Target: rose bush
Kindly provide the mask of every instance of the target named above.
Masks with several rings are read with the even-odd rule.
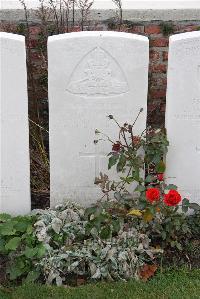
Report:
[[[120,180],[116,181],[112,180],[105,174],[101,173],[99,178],[95,182],[100,185],[103,193],[102,200],[106,199],[108,202],[114,198],[116,199],[115,208],[119,205],[119,209],[125,212],[137,229],[149,236],[154,244],[160,246],[164,249],[170,246],[181,249],[181,240],[191,233],[191,232],[186,220],[186,214],[189,209],[199,210],[199,206],[190,202],[187,198],[182,198],[175,185],[166,185],[164,178],[165,167],[164,158],[167,152],[168,142],[166,137],[165,130],[155,130],[149,127],[140,134],[136,135],[135,125],[139,117],[143,110],[141,108],[133,124],[124,123],[120,125],[113,115],[108,115],[109,119],[115,123],[119,130],[119,139],[114,141],[107,135],[97,130],[96,134],[103,134],[104,138],[100,138],[99,140],[106,139],[112,143],[112,149],[109,155],[108,169],[115,167],[119,174]]]

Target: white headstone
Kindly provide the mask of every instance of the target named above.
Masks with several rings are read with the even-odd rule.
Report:
[[[7,33],[0,33],[0,89],[1,91],[0,102],[0,177],[1,181],[0,186],[0,213],[4,212],[14,214],[25,214],[29,212],[31,208],[30,199],[30,180],[29,169],[30,165],[29,158],[29,144],[28,121],[28,110],[27,87],[26,61],[25,44],[25,40],[23,36]]]
[[[98,142],[95,146],[95,128],[109,135],[114,141],[118,139],[118,127],[106,116],[113,115],[122,125],[126,121],[132,123],[141,108],[145,109],[137,122],[135,134],[142,132],[146,126],[146,115],[148,75],[148,59],[149,53],[148,38],[132,34],[112,32],[82,32],[80,33],[72,33],[54,36],[49,38],[48,47],[49,75],[50,143],[51,185],[51,206],[69,199],[87,205],[100,199],[102,194],[98,186],[94,185],[95,177],[99,177],[100,172],[108,174],[108,159],[107,154],[111,151],[112,145],[108,142]]]
[[[168,183],[172,183],[176,184],[181,192],[183,197],[187,197],[192,202],[198,202],[200,205],[200,32],[193,32],[175,35],[170,38],[169,51],[168,83],[167,94],[166,119],[166,125],[168,137],[170,143],[169,150],[167,157],[167,169],[166,173]]]

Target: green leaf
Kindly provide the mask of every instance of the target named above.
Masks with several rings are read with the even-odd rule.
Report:
[[[147,175],[146,179],[145,177],[145,182],[148,183],[150,183],[154,181],[155,180],[155,176],[151,175]]]
[[[5,251],[5,242],[6,244],[5,240],[0,238],[0,253],[4,253]]]
[[[16,250],[19,245],[21,241],[21,238],[19,237],[13,237],[15,238],[11,238],[5,246],[5,249],[8,250],[14,250],[12,251]]]
[[[37,257],[40,258],[44,256],[46,252],[46,249],[44,245],[42,244],[38,246],[37,249]]]
[[[164,173],[166,168],[165,164],[162,160],[156,165],[155,170],[159,173]]]
[[[106,226],[102,228],[100,232],[100,237],[103,239],[108,239],[109,238],[111,234],[111,230],[110,226]]]
[[[11,215],[5,213],[1,213],[3,214],[0,214],[0,222],[5,222],[10,219],[11,219]]]
[[[5,236],[14,235],[16,231],[16,229],[14,229],[14,226],[15,222],[9,221],[8,222],[2,223],[0,225],[0,234],[4,235]]]
[[[18,221],[20,222],[16,223],[14,227],[15,227],[17,231],[21,232],[25,232],[26,231],[29,224],[27,221]]]
[[[117,220],[113,220],[112,222],[113,230],[115,233],[118,233],[120,229],[120,221],[118,218]]]
[[[135,181],[139,182],[140,180],[140,171],[139,167],[137,168],[135,168],[132,172],[132,177],[133,177]]]
[[[27,234],[32,234],[33,230],[32,224],[31,226],[30,223],[27,227],[27,231],[26,229]]]
[[[38,252],[38,248],[36,247],[37,248],[32,248],[26,247],[25,252],[24,250],[24,255],[28,258],[33,258]]]
[[[152,160],[152,164],[153,163],[157,165],[160,161],[161,157],[160,155],[155,155]]]
[[[139,202],[138,207],[138,209],[143,210],[145,209],[147,205],[147,201],[143,199],[142,198]]]
[[[194,210],[199,211],[200,209],[200,205],[199,205],[196,203],[190,203],[189,208]]]
[[[177,186],[173,184],[170,184],[164,188],[167,190],[177,190]]]
[[[25,271],[25,266],[24,262],[20,259],[21,260],[17,260],[15,264],[10,266],[7,271],[8,274],[9,272],[10,276],[10,280],[14,280],[22,275]]]
[[[189,207],[190,204],[188,199],[184,198],[182,201],[182,211],[185,213],[188,211]]]
[[[182,201],[182,204],[185,206],[189,206],[190,204],[189,200],[186,198],[185,197]]]
[[[25,281],[29,283],[32,282],[33,282],[39,278],[40,274],[40,272],[38,271],[30,271],[27,276]]]
[[[136,191],[142,192],[146,190],[145,186],[141,185],[139,185],[135,188],[135,192]]]
[[[124,168],[126,164],[126,158],[124,154],[122,153],[120,156],[119,161],[117,165],[117,172],[121,172]]]
[[[108,165],[108,169],[109,169],[116,164],[119,158],[119,155],[112,155],[109,159]]]
[[[165,231],[162,231],[161,234],[163,240],[166,240],[166,237],[167,235]]]
[[[122,196],[121,196],[120,192],[115,192],[114,194],[114,198],[119,201],[122,200]]]
[[[129,184],[134,181],[134,178],[131,176],[127,177],[120,177],[120,179],[128,184]]]
[[[171,241],[171,247],[175,247],[176,243],[175,245],[175,241]]]
[[[181,251],[182,249],[182,247],[180,243],[176,241],[175,244],[176,248]]]
[[[94,207],[90,207],[85,209],[85,211],[84,216],[88,219],[89,216],[95,213],[96,209],[95,205]]]

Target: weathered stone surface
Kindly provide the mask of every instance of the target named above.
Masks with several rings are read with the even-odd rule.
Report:
[[[77,201],[82,204],[87,205],[98,200],[102,195],[99,189],[94,183],[95,177],[99,177],[99,172],[111,174],[107,169],[108,156],[106,156],[111,150],[111,144],[107,142],[94,143],[95,135],[95,128],[107,134],[115,141],[118,137],[118,129],[113,122],[106,117],[112,113],[122,125],[125,121],[133,122],[140,108],[145,108],[134,130],[139,133],[145,128],[146,122],[147,89],[148,73],[148,38],[137,35],[113,32],[83,32],[79,33],[72,33],[49,37],[48,47],[49,77],[50,140],[51,190],[51,206],[66,199]]]
[[[169,148],[169,152],[167,156],[167,172],[168,182],[176,184],[179,188],[183,196],[188,197],[191,201],[200,203],[200,32],[194,32],[175,35],[170,38],[169,58],[168,79],[167,101],[166,114],[166,126],[170,144]]]
[[[1,181],[0,190],[0,212],[5,212],[13,214],[24,214],[30,212],[30,199],[29,150],[28,116],[27,82],[26,63],[25,42],[24,37],[18,35],[7,33],[0,33],[0,54],[1,58],[0,63],[0,75],[1,93],[0,102],[1,106],[0,113],[0,177]]]

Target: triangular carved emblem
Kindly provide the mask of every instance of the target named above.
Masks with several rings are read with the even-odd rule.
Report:
[[[122,69],[118,63],[110,54],[100,47],[96,47],[86,55],[82,59],[75,68],[71,76],[67,89],[70,93],[75,94],[86,96],[110,96],[122,94],[128,92],[128,84]]]

